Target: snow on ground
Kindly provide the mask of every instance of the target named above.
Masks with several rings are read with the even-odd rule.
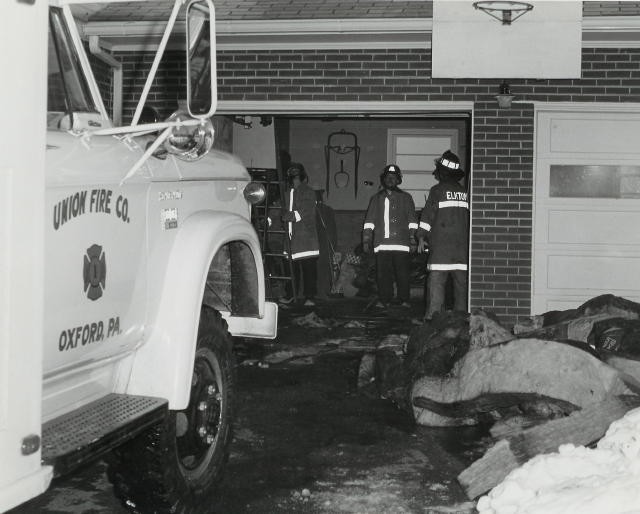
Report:
[[[612,423],[607,432],[594,449],[571,445],[562,445],[556,453],[536,456],[519,468],[512,471],[503,482],[478,501],[477,510],[481,514],[640,514],[640,407],[629,412],[622,418]]]

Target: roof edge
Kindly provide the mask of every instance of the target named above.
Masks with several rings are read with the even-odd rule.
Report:
[[[218,20],[216,24],[217,46],[220,50],[267,50],[312,49],[405,48],[431,48],[432,18],[378,18],[356,19],[285,20]],[[582,20],[582,48],[614,47],[623,48],[640,48],[640,16],[608,16],[604,17],[587,17]],[[82,23],[81,31],[83,36],[96,35],[108,41],[109,47],[115,51],[135,51],[138,43],[128,38],[141,36],[153,39],[160,36],[164,28],[165,22],[132,21],[121,22],[92,22]]]

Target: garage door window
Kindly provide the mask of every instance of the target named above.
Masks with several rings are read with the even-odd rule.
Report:
[[[562,198],[640,198],[640,166],[592,165],[550,165],[550,196]]]

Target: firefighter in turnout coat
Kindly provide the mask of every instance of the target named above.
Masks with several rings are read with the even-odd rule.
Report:
[[[464,177],[464,172],[461,168],[459,158],[448,149],[436,162],[436,168],[433,174],[439,183],[432,187],[421,214],[418,232],[418,252],[430,251],[427,263],[428,274],[427,285],[427,307],[424,320],[430,320],[434,313],[443,310],[445,298],[445,287],[448,276],[452,276],[454,288],[454,309],[467,312],[467,274],[469,219],[469,203],[467,190],[458,182]]]
[[[287,177],[291,186],[288,192],[288,202],[287,209],[282,219],[286,222],[290,239],[291,255],[294,262],[294,271],[296,275],[296,283],[300,283],[300,277],[303,283],[303,292],[306,307],[315,305],[314,298],[317,292],[317,264],[319,253],[319,243],[316,225],[316,195],[314,190],[307,185],[308,177],[303,165],[298,163],[292,163],[287,171]]]
[[[397,299],[394,303],[400,303],[404,307],[409,307],[410,286],[409,282],[410,266],[410,251],[417,227],[415,204],[410,194],[398,188],[402,181],[402,172],[396,164],[386,165],[381,175],[382,189],[371,197],[365,219],[363,229],[363,248],[368,254],[372,249],[376,256],[376,271],[379,301],[375,306],[383,308],[393,301],[394,285],[394,276],[397,288]]]

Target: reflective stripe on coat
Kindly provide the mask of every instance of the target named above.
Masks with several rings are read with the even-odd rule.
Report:
[[[383,189],[377,193],[373,195],[369,203],[363,227],[363,242],[373,242],[374,252],[385,251],[398,251],[409,252],[414,232],[417,228],[415,204],[410,194],[401,190],[387,191]]]
[[[429,256],[427,264],[427,268],[434,271],[467,270],[468,266],[469,206],[468,194],[463,186],[454,181],[443,181],[432,187],[420,217],[418,237],[423,237],[429,242]]]
[[[319,255],[319,244],[316,226],[316,195],[314,190],[309,187],[306,183],[300,183],[297,188],[293,188],[289,190],[288,199],[288,211],[294,213],[295,221],[287,223],[291,242],[292,259],[296,260],[305,258],[316,257]]]

